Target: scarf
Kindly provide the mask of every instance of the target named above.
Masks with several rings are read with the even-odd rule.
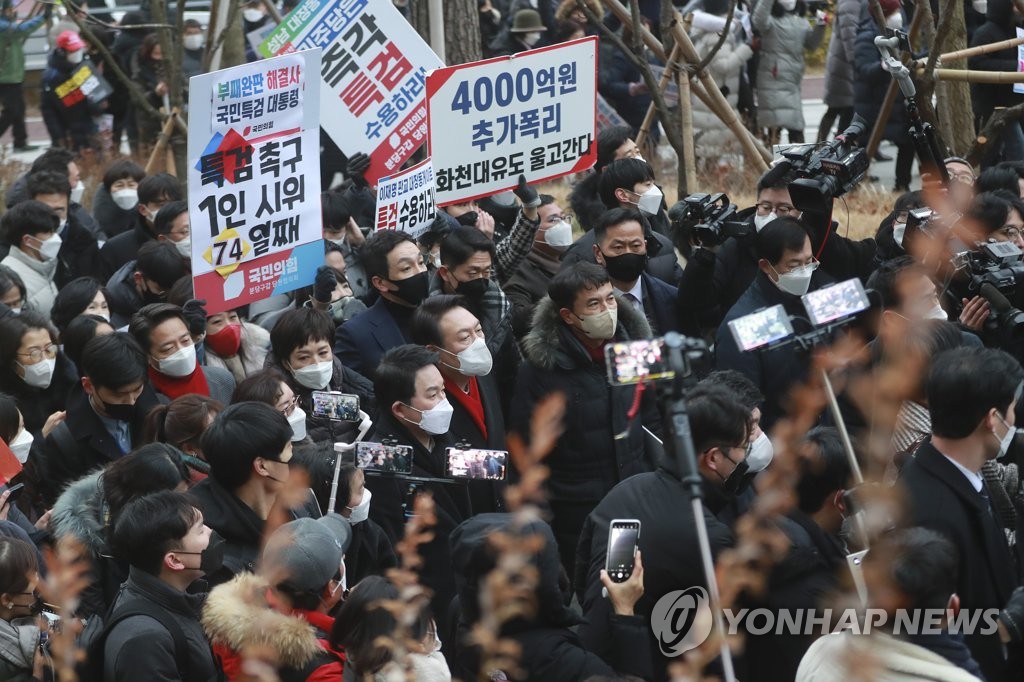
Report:
[[[155,390],[173,400],[183,395],[190,394],[197,394],[209,397],[210,393],[206,378],[201,366],[197,364],[193,373],[189,376],[178,378],[166,376],[151,366],[148,367],[148,375]]]

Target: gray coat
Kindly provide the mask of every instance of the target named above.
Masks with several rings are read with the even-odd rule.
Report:
[[[825,26],[811,26],[805,18],[789,13],[776,17],[770,13],[775,0],[760,0],[753,9],[752,26],[761,36],[761,48],[757,74],[758,122],[759,127],[776,127],[803,131],[805,126],[801,100],[801,82],[805,71],[804,50],[816,48],[822,42]]]
[[[832,26],[833,30],[829,46],[827,58],[823,101],[829,108],[845,108],[854,106],[854,61],[856,37],[862,5],[861,0],[838,0]]]

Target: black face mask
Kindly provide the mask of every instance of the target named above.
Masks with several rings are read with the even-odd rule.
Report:
[[[119,421],[130,422],[134,421],[136,413],[136,404],[109,404],[104,401],[95,394],[95,400],[99,403],[99,407],[104,411],[109,418]]]
[[[405,302],[413,306],[417,306],[427,297],[429,290],[429,276],[428,272],[424,271],[405,279],[394,281],[390,281],[399,288],[394,294]]]
[[[175,550],[179,554],[198,554],[200,557],[200,563],[198,569],[203,572],[206,576],[211,576],[222,568],[223,564],[226,540],[215,531],[211,531],[208,547],[201,552],[189,552],[181,550]]]
[[[479,278],[463,282],[459,281],[455,289],[455,293],[470,299],[479,299],[486,293],[489,287],[490,279],[486,278]]]
[[[475,226],[479,216],[477,212],[473,211],[470,211],[461,215],[455,219],[460,225],[472,227]]]
[[[735,497],[741,490],[745,475],[748,473],[749,466],[745,460],[735,466],[734,470],[729,476],[725,478],[722,484],[722,493],[727,497]]]
[[[29,604],[13,604],[11,609],[26,609],[31,616],[38,616],[44,609],[44,602],[41,596],[33,592],[29,593],[21,593],[24,594],[32,594],[34,598],[33,602]]]
[[[147,305],[157,303],[164,303],[167,299],[166,293],[162,294],[156,294],[149,290],[150,289],[144,284],[140,293],[144,304]]]
[[[605,267],[608,274],[612,279],[622,282],[630,282],[634,281],[640,277],[647,265],[648,257],[646,254],[641,254],[627,253],[616,256],[609,256],[602,253],[605,261]]]

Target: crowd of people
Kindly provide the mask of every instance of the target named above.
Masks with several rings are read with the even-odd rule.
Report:
[[[324,260],[306,287],[227,311],[211,311],[192,291],[190,206],[180,180],[120,158],[94,170],[95,196],[85,199],[80,154],[95,130],[70,126],[7,188],[0,225],[0,430],[0,525],[0,679],[53,680],[62,665],[52,657],[66,632],[83,652],[77,674],[89,680],[354,679],[668,680],[673,662],[655,623],[663,596],[708,585],[696,523],[701,521],[727,586],[754,567],[761,589],[724,590],[735,608],[822,609],[849,588],[849,553],[867,548],[861,608],[998,612],[992,631],[957,632],[945,617],[931,633],[749,633],[732,661],[740,680],[828,680],[852,677],[851,661],[862,660],[874,680],[1011,680],[1024,662],[1024,550],[1021,544],[1023,442],[1015,423],[1024,385],[1023,288],[1015,283],[1024,244],[1024,152],[1012,123],[979,171],[963,157],[944,158],[948,184],[911,176],[913,148],[899,144],[897,190],[892,209],[867,239],[844,238],[831,213],[794,205],[793,174],[771,170],[758,181],[755,204],[738,212],[743,234],[710,244],[668,208],[653,167],[637,148],[631,110],[646,110],[643,83],[603,40],[601,91],[630,124],[599,130],[594,169],[576,178],[567,196],[521,179],[515,190],[440,208],[425,234],[373,230],[376,203],[364,156],[324,151],[325,188],[320,198]],[[757,83],[757,123],[771,139],[801,140],[804,122],[798,106],[804,49],[822,41],[825,16],[807,21],[801,0],[763,0],[750,11],[750,40],[730,32],[711,65],[741,109]],[[499,55],[595,32],[601,3],[522,3],[480,2],[482,44]],[[823,358],[798,344],[741,345],[729,324],[774,306],[789,318],[760,322],[775,338],[808,331],[804,295],[854,279],[868,292],[869,309],[817,332],[815,343],[836,349],[825,367],[838,393],[834,410],[815,399]],[[839,0],[830,47],[849,75],[829,73],[826,102],[839,129],[880,90],[859,62],[864,34],[878,32],[861,1]],[[670,357],[651,341],[672,331],[707,344],[683,395],[702,496],[701,516],[690,510],[691,468],[668,443],[680,432],[649,371]],[[159,40],[135,33],[127,14],[120,35],[134,75],[162,100]],[[607,573],[610,525],[624,518],[641,524],[632,571],[624,581]],[[85,563],[83,581],[70,598],[55,587],[64,565],[42,557],[55,547]],[[756,528],[778,537],[772,562],[735,561]],[[992,0],[986,22],[968,20],[975,40],[995,41],[1010,15]],[[868,522],[875,488],[902,496],[880,529]],[[54,55],[73,66],[88,45],[76,34],[60,33]],[[974,96],[983,118],[1008,102],[1010,87]],[[129,112],[114,128],[146,140],[153,123]],[[247,31],[269,20],[258,1],[242,7]],[[202,49],[202,26],[186,26],[185,51]],[[882,1],[890,28],[903,24],[906,9]],[[4,122],[18,112],[10,89],[4,88]],[[608,350],[628,358],[616,383]],[[521,455],[530,447],[547,451],[540,468]],[[860,291],[849,287],[821,294],[823,302]],[[657,3],[639,3],[655,31]],[[545,415],[561,410],[556,430],[544,430]],[[13,119],[16,148],[28,144]]]

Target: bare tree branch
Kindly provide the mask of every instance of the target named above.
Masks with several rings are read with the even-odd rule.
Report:
[[[1024,103],[995,111],[978,134],[970,151],[967,155],[967,159],[974,165],[978,165],[984,157],[990,146],[996,143],[1000,138],[1003,130],[1006,126],[1024,119]]]
[[[102,21],[86,13],[85,18],[86,22],[97,25],[104,28],[116,31],[123,29],[121,25]],[[82,7],[71,1],[62,3],[51,0],[35,0],[42,5],[49,5],[55,7],[66,6],[70,8],[75,8],[74,11],[82,11]],[[132,25],[132,29],[165,29],[173,27],[165,23],[151,23],[149,24],[136,24]]]
[[[699,73],[705,70],[713,60],[719,51],[723,46],[728,36],[738,0],[731,0],[728,12],[726,18],[726,22],[716,44],[710,52],[705,56],[701,60],[693,69],[691,73]]]

